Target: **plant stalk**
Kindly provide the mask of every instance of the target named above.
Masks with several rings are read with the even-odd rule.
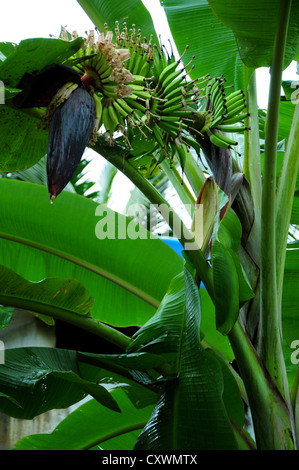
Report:
[[[276,204],[276,252],[278,295],[278,299],[279,305],[281,305],[284,271],[288,233],[294,197],[294,193],[296,186],[296,182],[299,166],[299,154],[298,150],[299,146],[299,107],[297,102],[291,127],[278,184]]]
[[[258,356],[248,337],[238,321],[228,335],[237,361],[241,376],[244,382],[252,415],[257,446],[258,450],[296,450],[296,441],[293,420],[293,416],[285,402]]]
[[[292,0],[281,0],[272,62],[266,130],[262,193],[261,230],[261,317],[260,354],[265,366],[276,384],[283,397],[288,401],[289,392],[286,375],[280,327],[280,311],[278,307],[276,269],[276,231],[275,208],[276,184],[276,163],[280,94],[284,54]]]

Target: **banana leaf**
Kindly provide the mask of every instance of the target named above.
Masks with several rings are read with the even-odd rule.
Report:
[[[231,29],[235,36],[240,53],[240,55],[246,66],[255,68],[271,66],[273,55],[274,42],[280,11],[280,3],[285,3],[278,0],[266,0],[262,3],[258,0],[254,0],[249,2],[242,0],[229,0],[224,2],[221,0],[207,0],[217,18],[227,27]],[[299,5],[296,1],[292,3],[290,15],[290,21],[284,59],[284,68],[286,68],[299,52],[299,40],[298,36],[299,18]]]
[[[135,442],[141,430],[148,420],[153,409],[153,405],[138,409],[133,406],[128,397],[126,392],[120,389],[111,390],[111,394],[118,404],[122,413],[117,413],[103,406],[93,399],[82,405],[61,422],[54,430],[51,434],[38,434],[27,436],[16,443],[13,448],[15,450],[85,450],[91,449],[124,450],[133,450]]]
[[[5,351],[5,363],[0,365],[0,385],[1,389],[0,402],[0,410],[10,416],[23,419],[30,419],[51,409],[67,407],[79,401],[87,395],[94,397],[101,405],[119,413],[120,409],[110,393],[115,388],[123,388],[135,408],[139,409],[155,403],[159,387],[155,384],[156,378],[148,373],[166,363],[164,357],[153,354],[143,353],[115,355],[107,354],[99,355],[56,348],[36,347],[9,349]]]
[[[104,386],[82,377],[77,359],[77,352],[73,351],[51,348],[41,348],[23,348],[9,349],[5,351],[5,364],[0,364],[0,384],[2,396],[0,396],[0,410],[6,414],[17,418],[30,419],[53,408],[65,408],[79,401],[88,394],[95,398],[104,405],[118,412],[120,411],[117,404]]]
[[[228,375],[222,373],[222,367],[211,352],[203,350],[200,344],[200,321],[201,311],[198,290],[190,272],[186,270],[174,280],[168,295],[164,298],[157,320],[146,325],[141,329],[131,346],[139,348],[142,342],[148,351],[154,350],[159,342],[164,344],[164,350],[173,352],[173,376],[167,380],[150,419],[138,438],[135,449],[156,450],[165,450],[236,449],[237,445],[227,413],[232,414],[241,427],[243,422],[242,411],[243,407],[236,384],[228,370]],[[228,390],[228,386],[230,390],[227,395],[223,395],[223,388]],[[176,295],[180,302],[173,302]],[[226,401],[229,395],[231,400]],[[231,401],[232,396],[236,397]]]
[[[90,310],[92,306],[93,300],[89,295],[80,282],[73,279],[64,279],[48,278],[36,283],[30,282],[18,275],[10,269],[0,265],[0,303],[4,305],[12,305],[12,306],[44,313],[55,316],[55,310],[67,311],[71,315],[75,314],[77,315],[90,316]]]
[[[0,79],[6,84],[12,87],[16,87],[18,83],[25,73],[37,73],[47,66],[56,63],[61,63],[76,52],[81,46],[83,42],[82,38],[78,38],[72,41],[65,41],[60,39],[48,38],[32,38],[21,41],[13,50],[12,49],[4,61],[0,62]]]
[[[48,132],[38,127],[42,111],[37,110],[36,116],[30,112],[25,114],[22,110],[14,108],[11,99],[6,101],[6,106],[1,106],[0,111],[1,124],[0,133],[0,171],[10,172],[18,170],[24,170],[32,166],[36,163],[46,154],[47,148]],[[0,78],[4,83],[8,90],[17,87],[20,80],[25,73],[33,74],[38,72],[47,66],[56,63],[61,63],[76,52],[82,44],[82,37],[69,42],[60,39],[38,38],[22,40],[20,44],[14,47],[3,47],[4,54],[8,55],[0,64]],[[9,94],[8,98],[14,98],[15,92]]]
[[[248,82],[253,70],[247,69],[242,62],[234,36],[231,30],[218,20],[215,16],[206,0],[177,2],[176,0],[164,0],[162,4],[165,11],[174,41],[180,54],[184,52],[186,45],[191,46],[186,52],[183,59],[184,63],[188,63],[194,54],[195,56],[193,63],[195,65],[194,69],[190,71],[190,75],[193,79],[202,77],[209,73],[213,77],[219,76],[223,74],[227,80],[227,85],[234,85],[235,89],[247,89]]]
[[[118,21],[121,30],[125,22],[129,30],[134,25],[136,25],[136,30],[141,29],[142,38],[146,37],[149,42],[150,36],[153,35],[152,44],[157,43],[158,39],[154,28],[151,16],[141,0],[131,0],[121,3],[116,0],[111,0],[108,2],[103,2],[99,0],[77,0],[86,13],[101,32],[105,32],[105,23],[107,23],[108,29],[113,32],[115,28],[115,22]]]

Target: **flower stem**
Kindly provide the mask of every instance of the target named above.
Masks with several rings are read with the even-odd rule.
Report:
[[[174,233],[181,243],[194,266],[198,275],[203,282],[212,300],[214,299],[214,293],[211,269],[204,255],[197,245],[194,237],[184,224],[180,218],[171,207],[154,186],[138,172],[138,170],[128,163],[124,155],[128,156],[128,152],[115,142],[114,147],[108,147],[105,143],[104,138],[99,137],[95,146],[93,147],[96,152],[100,154],[126,175],[133,183],[149,200],[152,204],[157,205],[162,216],[167,222]]]

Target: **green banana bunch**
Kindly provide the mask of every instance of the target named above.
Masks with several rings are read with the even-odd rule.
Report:
[[[125,67],[134,75],[134,83],[128,83],[132,90],[132,94],[126,96],[122,99],[130,106],[131,125],[136,125],[147,139],[152,139],[156,142],[157,153],[165,158],[167,154],[172,162],[174,154],[175,141],[181,145],[184,141],[184,136],[188,134],[188,128],[187,121],[192,115],[197,106],[196,104],[199,91],[196,86],[196,81],[188,81],[186,67],[182,62],[183,53],[180,59],[176,60],[171,49],[170,54],[163,45],[151,45],[151,39],[148,43],[144,38],[141,43],[141,32],[136,33],[134,28],[128,32],[126,25],[122,33],[118,32],[117,44],[121,47],[130,48],[131,56]]]
[[[229,94],[224,84],[226,80],[222,77],[211,78],[210,75],[194,80],[188,79],[194,57],[185,66],[182,60],[189,46],[177,61],[170,46],[170,51],[162,44],[153,44],[152,36],[148,40],[142,36],[141,30],[132,25],[130,30],[125,22],[122,29],[116,21],[115,36],[115,43],[112,42],[113,34],[105,24],[105,33],[99,33],[96,40],[94,33],[90,32],[83,49],[73,59],[73,66],[80,73],[83,86],[92,96],[96,104],[96,114],[95,127],[89,143],[95,142],[98,130],[102,126],[112,144],[114,132],[120,131],[128,144],[128,129],[133,128],[140,133],[140,137],[154,142],[157,157],[156,161],[168,157],[171,165],[175,157],[182,167],[191,147],[199,153],[199,136],[206,134],[214,145],[225,148],[231,148],[238,143],[225,134],[248,131],[247,122],[249,116],[245,96],[242,89]],[[206,106],[204,111],[199,110],[198,102],[205,98]]]
[[[239,133],[251,129],[243,123],[248,119],[250,115],[247,111],[247,105],[245,95],[242,90],[238,90],[227,95],[226,96],[224,84],[226,80],[221,77],[210,79],[209,86],[207,109],[211,115],[211,124],[207,130],[207,133],[212,143],[217,146],[223,148],[229,148],[238,144],[239,143],[225,135],[225,133]]]

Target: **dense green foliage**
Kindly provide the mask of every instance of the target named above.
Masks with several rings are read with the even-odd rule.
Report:
[[[229,1],[213,0],[162,2],[178,52],[186,65],[191,61],[195,68],[187,67],[189,78],[183,80],[171,51],[160,44],[149,13],[140,0],[119,1],[77,0],[103,35],[101,44],[121,60],[121,69],[111,70],[91,39],[71,37],[63,28],[59,39],[26,39],[19,44],[1,43],[0,79],[5,83],[6,101],[0,108],[0,202],[0,327],[8,327],[12,307],[21,307],[52,325],[57,320],[78,326],[122,349],[122,353],[96,353],[55,348],[18,348],[5,351],[5,364],[0,364],[0,411],[19,419],[30,419],[50,409],[69,407],[89,394],[90,400],[62,421],[52,434],[32,435],[15,443],[15,449],[115,449],[126,450],[297,449],[299,442],[299,373],[294,346],[299,339],[298,304],[298,240],[289,238],[290,224],[298,227],[299,112],[287,82],[285,98],[280,97],[282,70],[299,57],[298,29],[299,5],[291,1]],[[44,161],[49,134],[46,123],[51,111],[44,106],[17,107],[13,98],[21,96],[20,81],[26,73],[33,75],[54,64],[66,64],[75,68],[95,102],[98,122],[88,145],[134,183],[148,207],[154,205],[184,249],[181,257],[143,225],[98,203],[98,194],[85,195],[91,184],[80,186],[77,173],[69,176],[70,184],[50,206],[45,177],[30,181],[30,171],[47,172]],[[258,109],[255,68],[272,66],[268,110]],[[191,223],[182,220],[162,189],[165,176],[178,199],[186,206]],[[134,23],[148,39],[153,34],[152,43],[146,48],[135,38],[131,50],[129,29]],[[126,336],[119,327],[136,327],[133,337]],[[113,173],[105,173],[108,195]],[[116,26],[116,41],[112,47],[110,32]],[[198,203],[204,209],[198,226]],[[246,427],[251,415],[254,433]],[[163,70],[168,66],[173,75],[169,78]],[[173,110],[166,102],[175,98]],[[233,94],[226,84],[235,86]]]

